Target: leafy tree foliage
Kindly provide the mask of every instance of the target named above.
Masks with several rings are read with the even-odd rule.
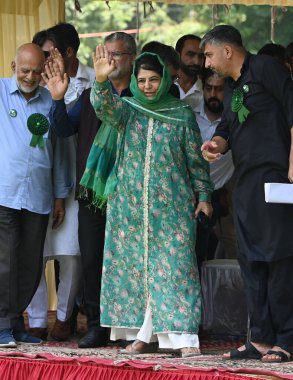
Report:
[[[139,48],[151,40],[156,40],[174,46],[180,36],[189,33],[201,36],[216,24],[230,24],[238,28],[242,34],[245,46],[252,52],[256,52],[266,43],[271,42],[271,6],[254,6],[234,5],[228,6],[166,4],[162,3],[153,3],[151,7],[147,4],[132,2],[111,1],[107,3],[100,0],[86,0],[80,1],[82,13],[75,11],[73,0],[66,0],[66,21],[73,23],[80,34],[110,32],[114,31],[136,29],[139,25],[139,33],[134,35],[137,39]],[[279,7],[276,10],[276,18],[274,42],[285,46],[293,40],[292,28],[293,20],[293,6],[286,9]],[[91,65],[91,54],[97,44],[102,43],[104,35],[94,37],[81,38],[81,44],[79,52],[79,56],[83,62]]]

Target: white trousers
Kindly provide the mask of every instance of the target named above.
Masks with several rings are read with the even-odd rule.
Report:
[[[66,321],[71,316],[78,291],[80,286],[81,272],[80,256],[76,255],[58,255],[53,258],[59,262],[60,266],[59,279],[59,283],[57,295],[58,302],[57,309],[57,318],[61,321]],[[37,290],[27,309],[29,324],[31,328],[39,327],[44,328],[48,326],[48,293],[45,275],[45,270],[46,264],[50,257],[44,257],[42,276]]]
[[[199,348],[199,340],[197,334],[181,333],[165,333],[153,334],[152,317],[151,311],[150,307],[147,307],[145,315],[144,323],[140,329],[120,328],[111,328],[111,334],[110,339],[114,341],[119,339],[130,340],[139,340],[146,343],[154,342],[159,341],[159,348],[172,349],[179,349],[187,347],[194,347]]]

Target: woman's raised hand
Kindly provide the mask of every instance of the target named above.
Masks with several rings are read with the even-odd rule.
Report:
[[[108,79],[108,75],[115,70],[116,66],[114,61],[104,45],[98,45],[96,48],[96,52],[92,54],[93,63],[95,71],[96,77],[96,81],[100,83],[104,82]]]

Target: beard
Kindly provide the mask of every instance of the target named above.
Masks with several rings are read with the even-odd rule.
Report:
[[[39,83],[35,83],[32,87],[28,87],[18,81],[17,80],[17,85],[20,91],[27,94],[31,93],[35,91],[39,85]]]
[[[219,76],[219,78],[227,78],[228,76],[228,75],[221,71],[219,71],[215,68],[210,67],[210,68],[213,72]]]
[[[108,78],[113,80],[120,79],[124,77],[132,72],[132,68],[126,67],[125,67],[119,66],[121,67],[116,67],[114,71],[109,74]]]
[[[204,102],[208,110],[213,113],[218,114],[223,112],[223,102],[221,102],[218,98],[212,97],[208,99],[204,99]]]
[[[196,77],[200,74],[201,68],[201,66],[199,65],[185,65],[185,64],[181,62],[180,67],[181,69],[187,76]]]

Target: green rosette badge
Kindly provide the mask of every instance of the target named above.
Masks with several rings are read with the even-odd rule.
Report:
[[[233,93],[231,103],[231,108],[233,112],[238,113],[238,118],[240,123],[243,123],[246,119],[250,112],[243,104],[244,100],[245,92],[246,94],[249,90],[248,85],[244,85],[243,88],[238,88],[233,91]]]
[[[44,148],[44,141],[43,136],[49,129],[49,123],[46,117],[43,115],[39,113],[33,113],[35,114],[31,114],[27,120],[27,126],[29,130],[32,134],[33,135],[31,139],[30,144],[31,147],[35,147]]]

